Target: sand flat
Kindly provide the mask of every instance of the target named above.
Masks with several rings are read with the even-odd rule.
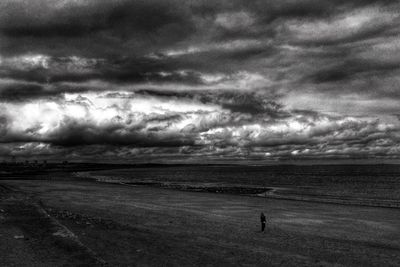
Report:
[[[3,181],[9,185],[29,193],[40,199],[50,214],[56,218],[78,236],[81,241],[110,264],[123,266],[134,265],[176,266],[189,265],[238,265],[314,266],[329,265],[364,266],[395,266],[400,264],[400,209],[342,205],[271,199],[234,195],[180,191],[142,186],[129,187],[121,185],[72,181]],[[259,214],[262,210],[267,214],[267,232],[259,233]]]

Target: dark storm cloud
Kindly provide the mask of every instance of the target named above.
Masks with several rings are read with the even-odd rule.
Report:
[[[178,1],[97,1],[54,1],[40,0],[35,2],[23,1],[5,1],[2,5],[3,10],[1,22],[2,22],[1,30],[8,36],[14,37],[31,36],[37,38],[60,36],[71,37],[78,37],[84,35],[96,33],[100,31],[113,29],[123,37],[124,32],[129,33],[136,31],[147,34],[151,31],[156,31],[163,28],[167,25],[176,26],[180,31],[191,25],[180,25],[183,23],[190,24],[191,18],[186,10],[186,4]],[[36,12],[41,14],[41,16],[31,16]]]
[[[189,35],[194,31],[194,25],[185,3],[176,1],[54,1],[40,0],[35,2],[23,1],[3,1],[1,5],[0,22],[0,30],[5,38],[6,42],[2,44],[3,52],[14,53],[19,52],[28,52],[33,49],[43,52],[48,51],[54,54],[73,52],[80,54],[128,54],[140,54],[149,48],[174,43]]]
[[[0,86],[0,99],[3,101],[22,101],[27,99],[28,98],[35,98],[42,97],[49,94],[45,91],[41,85],[33,84],[15,84],[13,85]]]
[[[59,99],[63,94],[68,93],[78,93],[87,92],[93,89],[88,87],[82,86],[71,86],[59,84],[49,85],[50,84],[31,83],[15,82],[11,82],[7,84],[0,84],[0,102],[28,102],[34,100],[38,100]]]
[[[194,140],[189,136],[179,135],[157,134],[158,130],[162,130],[162,128],[156,129],[149,128],[146,132],[142,132],[138,129],[131,128],[125,135],[118,132],[121,130],[122,126],[112,126],[100,128],[94,125],[89,125],[72,123],[68,123],[61,128],[47,139],[41,140],[47,143],[64,147],[84,145],[102,144],[121,145],[131,145],[139,147],[178,147],[186,145],[194,145]]]
[[[396,62],[390,62],[386,63],[376,62],[364,60],[348,60],[336,66],[327,69],[323,69],[314,74],[309,77],[313,82],[320,83],[340,81],[348,79],[351,79],[357,75],[373,75],[386,74],[392,71],[400,70],[400,65]]]
[[[221,105],[224,108],[234,112],[249,114],[254,115],[261,115],[274,118],[281,118],[289,115],[288,113],[282,109],[282,105],[274,101],[267,97],[262,95],[258,95],[254,93],[240,93],[224,92],[226,93],[214,94],[206,94],[200,97],[199,96],[199,100],[205,103],[213,103]]]
[[[304,23],[310,26],[309,30],[314,31],[311,24],[319,20],[335,22],[335,16],[348,12],[350,17],[352,9],[367,7],[376,8],[380,6],[387,8],[394,1],[338,1],[334,3],[330,1],[291,1],[242,3],[241,1],[212,3],[206,1],[189,4],[178,1],[167,2],[163,1],[117,1],[112,3],[104,1],[89,1],[72,3],[43,1],[39,4],[22,1],[3,3],[4,7],[0,22],[6,42],[10,41],[10,48],[14,53],[20,47],[30,53],[34,52],[54,54],[62,53],[61,57],[70,56],[76,53],[107,60],[92,66],[91,71],[71,71],[60,68],[56,71],[52,69],[7,70],[1,74],[5,77],[39,82],[84,81],[95,79],[101,79],[119,82],[139,82],[143,81],[197,83],[201,82],[198,77],[190,75],[177,75],[176,71],[183,70],[217,71],[231,73],[244,67],[250,69],[263,66],[247,63],[276,56],[280,51],[279,45],[297,41],[280,26],[291,20],[298,20],[295,25],[300,26]],[[360,28],[346,35],[352,38],[372,29],[378,34],[385,34],[381,28],[397,28],[390,20],[381,22],[369,22],[369,26]],[[350,76],[353,68],[348,72],[339,65],[328,73],[315,73],[316,81]],[[188,46],[197,47],[199,52],[184,54],[175,57],[164,56],[163,51],[170,50],[181,50]],[[347,42],[338,34],[314,36],[308,41],[324,42],[327,37],[340,43]],[[249,39],[238,36],[224,37],[224,31],[232,31],[245,34],[248,30],[259,33]],[[40,10],[44,11],[41,17],[28,15]],[[320,53],[312,55],[307,52],[306,57],[321,57]],[[266,27],[272,28],[274,35],[264,31]],[[338,48],[333,50],[345,49],[351,54],[353,48]],[[206,43],[215,45],[217,47],[203,47]],[[51,58],[53,62],[61,61],[58,57]],[[17,37],[9,33],[16,29]],[[300,37],[303,41],[307,41],[308,36]],[[22,36],[30,40],[18,40]],[[152,58],[144,56],[152,54],[156,56]],[[81,49],[83,44],[90,48]],[[342,60],[339,55],[334,60]],[[360,36],[361,41],[367,37]],[[56,35],[65,36],[59,39]],[[179,38],[173,38],[178,33]],[[163,72],[169,75],[159,75]],[[254,43],[246,44],[250,40]],[[32,45],[42,47],[28,47]],[[280,59],[275,57],[272,61]]]

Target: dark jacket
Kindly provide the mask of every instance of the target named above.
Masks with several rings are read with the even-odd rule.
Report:
[[[264,214],[262,213],[260,217],[261,222],[264,223],[266,222],[266,218]]]

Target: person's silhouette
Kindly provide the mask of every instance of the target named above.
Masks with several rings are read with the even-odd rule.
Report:
[[[265,230],[266,222],[266,218],[264,214],[265,213],[261,213],[260,217],[261,223],[261,231],[263,232]]]

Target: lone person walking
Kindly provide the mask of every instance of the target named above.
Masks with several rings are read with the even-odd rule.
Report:
[[[266,224],[266,218],[264,214],[265,213],[261,213],[260,217],[261,223],[261,232],[264,232]]]

